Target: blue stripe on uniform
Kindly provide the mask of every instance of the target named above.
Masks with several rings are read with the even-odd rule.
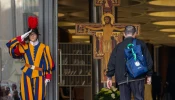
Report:
[[[50,63],[46,52],[46,58],[48,62],[48,70],[50,70]]]
[[[38,51],[39,45],[40,47],[40,42],[35,46],[34,47],[34,60],[36,57],[37,52],[41,52],[42,51]]]
[[[44,65],[43,65],[44,59],[43,58],[44,56],[42,55],[39,66],[41,68],[43,67],[43,69],[44,69]],[[42,72],[41,71],[39,71],[39,76],[42,76]],[[44,71],[44,70],[43,71]]]
[[[39,77],[36,77],[35,90],[35,97],[34,95],[35,99],[33,100],[38,100],[38,93],[39,81]]]
[[[45,79],[43,75],[42,79],[43,77],[42,82],[43,82],[42,87],[42,91],[43,89],[42,94],[42,100],[44,100],[45,96]]]
[[[33,61],[31,55],[31,53],[29,45],[28,46],[28,50],[27,48],[26,52],[28,59],[30,65],[33,65]]]
[[[28,76],[24,74],[24,81],[23,79],[24,83],[25,90],[24,88],[25,92],[25,100],[29,100],[28,97],[29,99],[28,94],[28,84],[29,84],[31,83],[27,83],[27,79],[25,78]]]
[[[44,55],[42,59],[43,59],[43,68],[45,72],[47,69],[46,61],[44,57]]]

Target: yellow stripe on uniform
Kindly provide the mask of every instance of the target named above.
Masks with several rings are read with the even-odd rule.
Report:
[[[52,71],[50,69],[50,74],[52,74]]]
[[[16,36],[15,38],[11,39],[11,42],[15,41],[16,40],[17,40]]]
[[[10,48],[12,48],[16,46],[19,42],[20,41],[17,41],[11,45]]]
[[[35,62],[34,60],[34,65],[38,67],[40,63],[41,58],[43,53],[42,51],[44,51],[45,45],[41,43],[39,47],[38,48],[36,55]]]
[[[35,60],[34,61],[34,65],[35,67],[39,67],[39,65],[41,61],[41,59],[43,52],[40,51],[43,51],[45,46],[42,44],[40,44],[37,51]],[[32,74],[32,78],[39,76],[39,71],[37,70],[33,70]]]
[[[18,44],[16,43],[20,43],[18,41],[14,43],[10,46],[9,51],[10,49],[10,54],[12,57],[12,49]]]
[[[38,76],[39,76],[39,71],[37,70],[33,70],[32,73],[32,78],[34,78]]]
[[[12,49],[13,48],[9,48],[9,53],[11,57],[12,55],[12,51],[11,53]]]
[[[24,45],[20,45],[18,46],[19,48],[19,52],[21,53],[25,53],[23,46]]]
[[[38,100],[42,100],[42,95],[43,91],[42,93],[43,90],[42,89],[44,84],[43,83],[43,77],[41,75],[39,78],[39,84],[38,89],[39,87],[38,94]]]
[[[34,46],[33,46],[29,43],[30,52],[32,59],[33,62],[34,60]]]
[[[24,54],[25,62],[27,64],[29,64],[29,60],[28,59],[27,54]],[[25,73],[28,69],[28,67],[24,67],[24,69],[22,71]]]
[[[47,45],[46,48],[46,52],[49,62],[50,66],[49,64],[50,68],[51,70],[53,66],[52,64],[52,60],[49,47]]]
[[[24,67],[22,71],[25,73],[28,69],[28,67]]]
[[[24,85],[24,73],[22,73],[21,80],[21,92],[22,100],[25,100],[25,91],[24,88],[25,90]]]
[[[19,46],[17,45],[19,42],[20,41],[16,41],[18,39],[14,38],[11,40],[11,44],[13,41],[14,43],[10,45],[9,49],[10,53],[9,51],[10,55],[11,57],[12,55],[12,50],[15,46]],[[15,40],[16,42],[14,42]]]
[[[29,61],[26,53],[25,52],[24,56],[26,64],[29,64]]]
[[[31,81],[29,77],[26,77],[28,85],[27,84],[28,88],[28,91],[30,100],[33,100],[33,92],[32,94],[33,91],[31,85]]]

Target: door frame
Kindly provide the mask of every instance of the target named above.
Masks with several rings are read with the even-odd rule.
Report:
[[[58,71],[57,67],[58,63],[58,0],[39,0],[39,31],[42,35],[41,34],[40,40],[44,42],[44,43],[50,47],[50,49],[53,59],[55,63],[55,70],[52,75],[52,79],[50,83],[48,84],[46,92],[46,100],[59,100],[58,95],[59,95],[58,78]]]

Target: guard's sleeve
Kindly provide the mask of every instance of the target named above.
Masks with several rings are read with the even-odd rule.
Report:
[[[19,37],[16,37],[12,39],[7,43],[6,44],[7,48],[8,46],[10,56],[11,56],[16,59],[20,59],[24,53],[24,51],[23,46],[26,44],[24,43],[26,42],[22,41],[21,36],[17,36]]]
[[[45,50],[46,48],[46,56],[48,63],[46,74],[45,78],[47,79],[51,79],[52,77],[52,71],[56,70],[55,69],[55,65],[51,55],[49,46],[46,46]]]
[[[152,76],[153,70],[152,69],[153,65],[153,61],[149,51],[145,43],[143,43],[143,55],[145,56],[146,62],[148,69],[147,76]]]
[[[111,79],[112,77],[113,75],[114,77],[116,63],[116,53],[118,45],[117,45],[112,52],[108,63],[108,67],[107,71],[106,76]]]

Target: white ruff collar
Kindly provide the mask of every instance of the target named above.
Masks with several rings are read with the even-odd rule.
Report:
[[[34,46],[35,46],[40,42],[37,40],[34,42],[30,41],[30,44]]]

